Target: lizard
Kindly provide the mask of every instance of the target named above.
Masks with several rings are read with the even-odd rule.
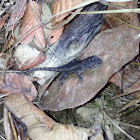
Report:
[[[55,67],[44,67],[36,68],[20,71],[4,71],[9,73],[10,72],[22,73],[26,73],[36,71],[50,71],[61,72],[62,74],[60,78],[60,83],[62,84],[64,79],[66,79],[68,75],[68,74],[75,73],[76,73],[80,80],[83,80],[83,77],[81,73],[89,69],[93,69],[97,67],[102,64],[102,60],[96,56],[90,56],[82,60],[73,60],[66,64],[61,66]]]

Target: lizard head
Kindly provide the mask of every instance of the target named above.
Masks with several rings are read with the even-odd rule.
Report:
[[[87,58],[83,60],[82,64],[83,66],[87,66],[88,68],[88,66],[93,67],[93,68],[98,66],[98,65],[102,64],[102,60],[96,56],[91,56],[87,57]]]

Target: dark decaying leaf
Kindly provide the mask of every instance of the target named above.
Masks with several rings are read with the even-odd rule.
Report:
[[[0,79],[0,92],[4,94],[9,93],[15,94],[16,93],[25,95],[28,99],[32,101],[33,100],[34,100],[37,94],[37,91],[35,87],[31,81],[30,81],[29,77],[24,75],[13,73],[7,73],[5,74],[1,74],[0,77],[1,81]]]
[[[85,103],[94,97],[105,85],[113,74],[121,69],[121,67],[133,59],[139,52],[139,45],[140,37],[138,36],[139,32],[140,31],[127,25],[123,25],[116,28],[102,32],[94,38],[91,42],[88,47],[82,54],[82,58],[85,57],[85,58],[91,55],[96,55],[102,59],[103,60],[103,64],[94,71],[94,70],[89,71],[84,74],[84,82],[81,84],[76,76],[72,75],[68,78],[65,80],[64,84],[61,88],[57,88],[59,82],[59,78],[54,82],[53,83],[49,89],[49,94],[45,94],[41,99],[40,102],[40,106],[42,109],[53,110],[55,111],[69,108],[73,108],[83,104]],[[132,24],[136,26],[139,26],[139,21],[138,23],[137,15],[135,15],[132,20]]]
[[[60,66],[65,64],[63,63],[67,63],[72,60],[76,58],[79,54],[81,52],[86,48],[88,44],[99,31],[102,24],[104,20],[104,14],[93,14],[88,15],[78,15],[70,22],[68,26],[63,33],[57,42],[53,45],[51,47],[46,53],[47,59],[37,67],[55,67]],[[52,78],[56,72],[42,71],[36,71],[33,76],[38,78],[42,80],[36,81],[40,84],[43,85],[44,83]],[[106,10],[107,8],[107,6],[100,3],[96,3],[85,7],[83,10],[85,11],[89,11]]]

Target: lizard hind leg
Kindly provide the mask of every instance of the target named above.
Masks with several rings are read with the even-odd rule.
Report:
[[[84,78],[81,73],[82,72],[77,71],[79,72],[76,72],[77,75],[81,84],[84,82]]]
[[[59,86],[62,85],[63,85],[64,78],[65,79],[66,79],[68,75],[68,73],[67,72],[63,72],[60,78]]]

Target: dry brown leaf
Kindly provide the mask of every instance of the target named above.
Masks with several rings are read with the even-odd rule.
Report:
[[[25,13],[21,24],[20,33],[21,40],[20,41],[21,44],[27,44],[31,42],[32,42],[33,39],[35,43],[36,43],[38,47],[43,48],[44,48],[46,44],[45,42],[45,38],[43,29],[41,25],[40,26],[41,18],[41,8],[40,4],[36,3],[38,2],[32,1],[30,4],[30,1],[27,5],[27,9]]]
[[[89,129],[78,127],[71,125],[65,125],[57,123],[48,116],[41,110],[35,106],[30,102],[23,96],[18,94],[13,94],[15,95],[10,95],[9,97],[5,99],[4,103],[5,105],[8,109],[9,110],[26,125],[27,129],[27,133],[31,139],[36,140],[45,140],[43,139],[50,140],[86,140],[89,138],[95,139],[98,140],[104,140],[102,133],[102,132],[99,128],[98,130],[90,129]]]
[[[41,63],[46,59],[46,56],[44,52],[40,50],[36,49],[36,48],[26,44],[21,44],[23,45],[19,45],[16,50],[14,54],[14,58],[16,62],[16,66],[14,66],[21,70],[25,70],[33,67],[40,64]]]
[[[120,71],[113,75],[111,79],[110,78],[110,82],[111,82],[120,87],[124,90],[127,88],[131,87],[134,83],[138,81],[140,77],[140,72],[137,70],[133,68],[127,67],[125,68],[121,71]]]
[[[140,77],[139,80],[136,82],[130,87],[125,89],[124,92],[128,93],[126,92],[132,92],[136,89],[140,88]],[[138,91],[132,94],[137,98],[140,98],[140,91]]]
[[[1,81],[0,79],[0,91],[3,95],[4,94],[12,92],[10,93],[14,94],[16,93],[25,95],[28,99],[32,101],[33,100],[34,100],[37,94],[37,91],[35,87],[31,81],[29,80],[28,76],[26,76],[14,73],[6,73],[5,75],[1,74],[0,77]]]
[[[12,11],[13,10],[8,23],[7,26],[6,30],[7,34],[6,32],[7,35],[9,31],[13,30],[13,27],[16,27],[17,23],[19,23],[19,21],[23,16],[26,9],[26,6],[27,0],[18,0],[18,3],[17,1],[15,6],[14,4]]]
[[[114,75],[110,78],[109,82],[111,82],[117,86],[121,88],[122,86],[122,70],[118,71],[117,73],[113,74]]]
[[[52,6],[52,14],[54,15],[59,13],[67,9],[71,9],[70,8],[75,6],[81,3],[83,0],[58,0],[54,2]],[[53,18],[52,23],[54,25],[59,22],[63,20],[68,14],[66,12],[65,14],[57,16],[58,17]]]
[[[49,41],[50,44],[51,45],[57,41],[60,37],[63,32],[64,28],[64,26],[56,30],[52,30],[50,35],[50,39],[49,40],[50,42]],[[61,26],[61,22],[59,25],[58,23],[56,27],[55,25],[56,29],[60,24]]]
[[[102,65],[95,70],[93,72],[92,70],[84,76],[84,82],[81,84],[76,76],[70,76],[72,77],[66,79],[63,86],[59,89],[57,86],[59,82],[59,78],[50,86],[49,90],[49,94],[45,94],[40,101],[40,106],[42,109],[53,110],[58,111],[56,110],[61,110],[69,108],[73,108],[83,104],[92,99],[105,85],[113,74],[121,69],[121,67],[133,59],[139,52],[139,43],[140,39],[139,34],[139,30],[138,30],[127,25],[123,25],[116,28],[102,32],[94,38],[91,42],[88,47],[82,54],[83,54],[83,58],[85,58],[91,55],[96,55],[104,61]],[[139,26],[139,24],[138,19],[136,14],[134,14],[132,19],[131,20],[133,25],[138,26]]]
[[[9,14],[6,14],[4,17],[0,18],[0,30],[2,28],[5,22],[5,21],[9,16]]]

